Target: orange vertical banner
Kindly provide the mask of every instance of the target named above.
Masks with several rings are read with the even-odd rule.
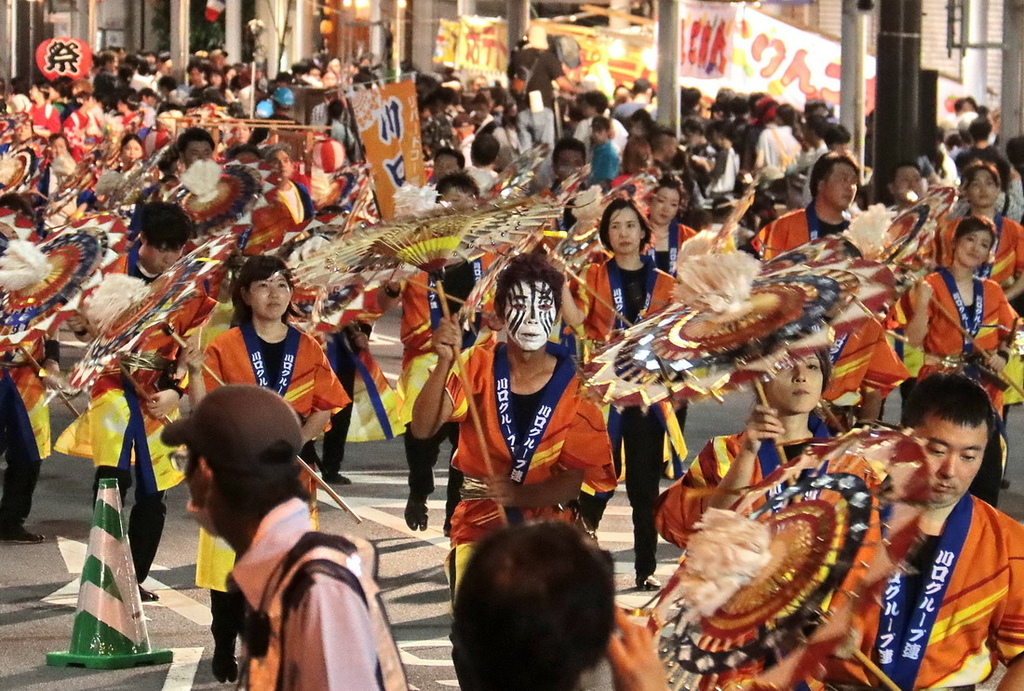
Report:
[[[405,183],[421,186],[426,183],[418,109],[414,81],[402,81],[380,87],[376,85],[353,92],[350,96],[360,135],[363,141],[382,218],[389,221],[394,215],[394,193]]]

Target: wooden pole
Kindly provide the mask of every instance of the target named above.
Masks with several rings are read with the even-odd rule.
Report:
[[[854,649],[853,654],[855,659],[865,667],[871,674],[875,676],[888,691],[902,691],[884,672],[859,649]]]
[[[23,344],[19,347],[35,369],[36,375],[43,381],[47,375],[46,371],[38,361],[34,357],[26,346]],[[76,409],[64,391],[58,388],[56,392],[63,402],[76,417],[80,417],[81,413]]]
[[[767,400],[762,381],[759,379],[755,379],[754,385],[760,404],[769,407],[771,407]],[[779,458],[780,467],[786,464],[788,460],[783,446],[778,440],[774,440],[774,445]]]

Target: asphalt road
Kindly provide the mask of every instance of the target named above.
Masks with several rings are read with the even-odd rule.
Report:
[[[90,689],[172,690],[228,688],[215,682],[210,672],[209,595],[194,585],[197,528],[185,513],[187,490],[182,486],[168,493],[168,520],[154,570],[146,586],[161,595],[160,603],[144,605],[152,646],[175,650],[175,661],[170,665],[110,671],[46,667],[45,653],[66,650],[70,641],[78,583],[90,526],[92,467],[89,460],[56,455],[45,461],[28,527],[49,537],[40,545],[0,545],[0,689],[71,691]],[[367,520],[357,526],[346,514],[328,504],[321,512],[323,530],[360,535],[375,542],[381,555],[381,586],[411,683],[424,691],[457,688],[447,639],[450,625],[448,590],[442,567],[448,543],[440,531],[443,518],[443,490],[437,490],[430,504],[430,526],[426,532],[409,532],[402,517],[406,494],[404,455],[400,440],[349,445],[344,471],[354,483],[338,490]],[[615,494],[599,533],[600,544],[614,553],[620,602],[634,606],[642,605],[647,598],[633,590],[631,521],[624,491]],[[739,431],[751,401],[745,394],[735,394],[723,404],[708,402],[691,407],[685,437],[694,452],[712,435]],[[1018,410],[1009,420],[1011,447],[1008,475],[1012,486],[1003,496],[1000,508],[1024,520],[1024,454],[1014,442],[1024,438],[1023,416]],[[384,318],[370,343],[384,371],[397,374],[400,356],[396,317]],[[659,544],[659,576],[671,574],[680,550],[665,543]],[[57,403],[52,406],[55,437],[70,421],[70,413]],[[591,688],[610,688],[600,675]],[[442,489],[446,472],[438,469],[438,487]],[[899,410],[895,402],[889,405],[890,416]]]

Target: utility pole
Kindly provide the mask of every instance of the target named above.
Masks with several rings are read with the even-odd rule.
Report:
[[[657,113],[659,123],[668,128],[678,135],[680,116],[680,24],[681,18],[678,0],[658,0],[657,7],[658,16],[657,29],[658,62]]]
[[[1024,93],[1021,88],[1024,83],[1024,0],[1004,0],[1003,15],[1003,39],[1001,93],[1001,121],[1000,138],[1003,145],[1011,138],[1024,134]]]
[[[507,39],[506,44],[510,54],[518,45],[520,41],[526,34],[528,30],[530,21],[530,7],[529,0],[507,0]]]
[[[875,126],[873,131],[874,157],[874,182],[876,189],[890,179],[897,163],[902,160],[916,160],[920,153],[920,92],[919,85],[921,65],[921,0],[881,0],[880,5],[877,49]]]
[[[242,0],[226,0],[225,7],[225,49],[229,57],[229,62],[233,64],[242,62],[242,28],[243,24],[242,13]]]
[[[865,161],[865,77],[866,27],[867,11],[859,9],[857,0],[843,0],[842,13],[840,94],[840,121],[851,133],[853,150],[858,162],[863,165]]]
[[[189,40],[190,26],[189,7],[188,0],[171,0],[170,5],[170,34],[172,69],[173,74],[179,82],[184,80],[190,52]]]

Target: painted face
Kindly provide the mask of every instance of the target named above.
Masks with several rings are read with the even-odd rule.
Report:
[[[521,281],[511,287],[505,312],[505,317],[509,339],[526,352],[536,351],[544,347],[557,317],[557,311],[554,294],[550,285],[540,281],[529,283]]]

